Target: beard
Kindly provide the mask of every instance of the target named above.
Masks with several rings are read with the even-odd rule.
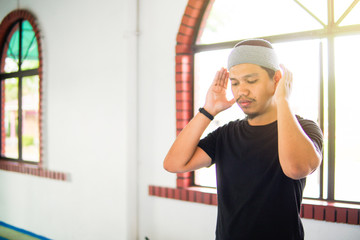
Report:
[[[247,119],[251,120],[257,117],[258,115],[259,117],[259,113],[251,113],[247,114],[245,113]]]

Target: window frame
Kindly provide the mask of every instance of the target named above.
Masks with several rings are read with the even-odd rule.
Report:
[[[323,29],[294,33],[285,34],[270,36],[260,36],[260,38],[267,40],[273,43],[278,43],[303,40],[327,39],[327,49],[324,49],[327,53],[328,59],[323,59],[322,51],[319,53],[320,59],[320,66],[323,66],[323,60],[328,61],[328,79],[324,79],[322,69],[320,72],[320,98],[319,121],[321,130],[324,130],[324,81],[328,81],[328,117],[328,147],[327,158],[328,169],[327,173],[328,177],[327,186],[324,185],[324,167],[321,163],[320,170],[320,194],[319,198],[305,198],[310,199],[341,202],[341,203],[360,204],[360,202],[335,200],[335,130],[336,125],[335,118],[335,70],[334,41],[335,37],[356,34],[360,34],[360,24],[348,26],[339,26],[342,20],[350,13],[356,2],[355,0],[336,23],[334,13],[334,0],[328,0],[328,24],[326,25],[296,0],[300,6],[325,27]],[[208,5],[205,9],[202,16],[199,17],[202,25],[198,25],[198,29],[194,30],[195,34],[191,46],[193,59],[195,54],[205,51],[216,50],[228,48],[232,48],[237,43],[243,39],[232,41],[209,44],[197,44],[196,41],[201,34],[212,6],[215,0],[208,0]],[[190,186],[194,186],[194,174],[186,177],[192,178]],[[324,186],[327,188],[327,198],[323,194]],[[178,180],[185,177],[178,174]],[[178,133],[182,130],[178,127],[177,131]],[[177,118],[177,122],[184,120]],[[323,50],[322,46],[320,46],[320,51]],[[177,112],[182,110],[177,108]],[[180,35],[184,33],[180,31]],[[195,80],[192,78],[192,82]],[[179,100],[177,96],[176,100]],[[193,103],[193,99],[190,99]]]
[[[32,13],[26,10],[14,10],[7,15],[0,23],[0,60],[3,66],[5,59],[3,56],[3,47],[8,37],[11,33],[13,26],[19,22],[28,21],[31,25],[35,34],[38,46],[39,62],[39,67],[36,69],[20,71],[22,70],[20,68],[18,72],[1,74],[1,80],[5,75],[6,78],[14,76],[18,78],[19,82],[22,77],[38,75],[39,77],[39,161],[35,162],[23,160],[0,157],[0,169],[2,170],[21,173],[31,175],[65,181],[68,178],[66,173],[49,170],[44,167],[43,154],[43,115],[42,102],[43,88],[42,84],[43,80],[43,57],[41,39],[39,30],[36,19]],[[4,103],[1,104],[1,115],[3,115]],[[20,98],[21,94],[17,97]]]

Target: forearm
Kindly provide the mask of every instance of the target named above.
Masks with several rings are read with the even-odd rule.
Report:
[[[165,158],[164,163],[164,167],[167,171],[174,172],[183,172],[187,170],[186,167],[190,160],[193,156],[197,148],[200,139],[203,133],[209,124],[210,124],[211,120],[201,113],[197,113],[196,115],[179,134],[174,142]]]
[[[291,178],[298,179],[305,177],[315,170],[320,165],[321,157],[317,151],[313,143],[303,130],[293,113],[292,113],[287,100],[282,100],[277,103],[278,132],[278,137],[279,157],[281,166],[285,174]]]

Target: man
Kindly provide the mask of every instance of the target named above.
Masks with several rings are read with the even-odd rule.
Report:
[[[164,161],[164,168],[171,172],[178,173],[192,171],[216,163],[217,186],[218,196],[218,213],[216,235],[216,239],[220,240],[251,239],[275,239],[279,240],[304,239],[304,233],[299,213],[306,176],[315,171],[322,161],[322,133],[314,122],[300,118],[292,113],[289,104],[289,99],[292,83],[292,73],[283,66],[278,64],[276,53],[269,42],[260,39],[244,40],[237,44],[229,55],[228,64],[229,73],[224,67],[217,72],[213,82],[208,91],[205,104],[178,136],[168,153]],[[232,106],[236,102],[247,116],[245,119],[230,122],[211,133],[205,139],[199,139],[214,116]],[[229,78],[231,82],[231,87],[234,98],[230,101],[226,97],[226,90]]]

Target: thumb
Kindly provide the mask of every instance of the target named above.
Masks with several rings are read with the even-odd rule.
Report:
[[[228,101],[229,107],[230,108],[236,101],[236,99],[234,98]]]

